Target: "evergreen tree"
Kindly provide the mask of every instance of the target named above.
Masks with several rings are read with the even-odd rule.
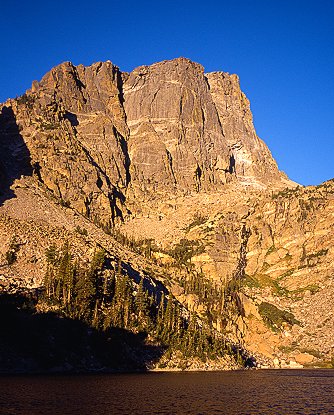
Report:
[[[96,295],[96,289],[92,275],[89,271],[80,270],[76,281],[75,290],[75,305],[76,313],[78,318],[87,322],[90,322],[92,314],[92,310],[95,305]]]
[[[46,249],[45,254],[47,262],[49,265],[56,266],[58,262],[58,254],[57,249],[55,244],[53,243]]]
[[[135,302],[136,313],[138,321],[138,325],[140,329],[147,329],[150,327],[151,323],[150,313],[151,299],[144,287],[144,278],[142,278],[138,286]]]

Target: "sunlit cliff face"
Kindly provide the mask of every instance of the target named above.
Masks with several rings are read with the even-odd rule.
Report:
[[[120,262],[125,271],[128,263],[138,273],[150,272],[170,290],[187,312],[192,311],[206,324],[227,335],[272,366],[289,366],[290,361],[298,365],[329,359],[333,326],[330,311],[331,307],[333,264],[333,185],[330,181],[319,187],[300,188],[280,172],[268,148],[256,135],[248,100],[240,90],[238,76],[220,72],[205,74],[201,65],[181,58],[138,68],[130,73],[123,73],[109,61],[86,67],[64,63],[54,68],[20,98],[8,101],[0,107],[0,175],[1,179],[0,238],[3,247],[0,258],[5,282],[11,281],[31,287],[42,283],[46,267],[45,250],[53,242],[59,245],[61,240],[70,240],[78,260],[88,263],[97,245],[109,252],[111,264]],[[197,277],[220,288],[219,304],[188,288]],[[14,240],[18,248],[14,262],[9,265],[6,256]],[[147,259],[137,253],[149,254]],[[117,235],[118,243],[110,234]]]

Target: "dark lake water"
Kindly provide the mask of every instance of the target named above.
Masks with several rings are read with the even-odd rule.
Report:
[[[326,370],[264,370],[258,371],[175,373],[124,374],[116,375],[56,376],[36,376],[0,377],[0,415],[16,414],[35,415],[59,414],[63,415],[110,414],[132,415],[155,414],[195,414],[254,415],[297,414],[301,415],[316,414],[334,414],[334,371]]]

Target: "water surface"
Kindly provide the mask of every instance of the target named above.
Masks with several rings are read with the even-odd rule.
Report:
[[[267,415],[319,415],[334,414],[334,370],[264,370],[259,371],[163,373],[71,376],[36,376],[0,377],[0,415],[46,415],[103,414],[130,415],[156,414],[181,415],[186,414]]]

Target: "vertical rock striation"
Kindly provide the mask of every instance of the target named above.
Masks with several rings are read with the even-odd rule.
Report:
[[[132,163],[131,175],[134,179],[135,185],[144,191],[169,191],[180,190],[185,192],[207,190],[219,187],[227,181],[227,174],[230,169],[230,152],[221,127],[216,109],[211,97],[202,66],[185,59],[181,58],[170,61],[166,61],[150,66],[143,66],[136,69],[130,74],[124,85],[125,110],[127,115],[127,122],[130,129],[129,150]]]
[[[233,171],[240,182],[249,185],[263,187],[275,181],[279,178],[284,181],[284,176],[278,169],[277,165],[268,148],[261,139],[258,138],[255,131],[249,102],[244,93],[240,90],[239,79],[237,75],[232,75],[222,72],[215,72],[206,74],[210,89],[210,93],[216,107],[226,142],[232,154],[233,164]]]
[[[95,64],[87,68],[81,66],[75,67],[68,61],[51,70],[39,83],[35,81],[31,89],[21,98],[8,101],[2,109],[2,113],[11,111],[20,131],[21,136],[29,152],[33,169],[38,179],[64,203],[70,205],[80,212],[105,223],[122,214],[123,191],[129,181],[129,161],[127,149],[128,129],[125,120],[120,86],[121,82],[121,74],[117,68],[109,62]]]
[[[164,199],[174,195],[218,191],[229,182],[263,187],[287,183],[264,143],[256,136],[248,101],[240,90],[237,77],[223,73],[205,74],[202,66],[187,59],[180,58],[137,68],[129,74],[123,73],[110,62],[99,62],[87,67],[66,62],[52,69],[40,82],[34,81],[31,89],[20,98],[8,101],[2,108],[1,135],[6,138],[11,130],[11,142],[19,142],[26,147],[30,168],[39,180],[65,204],[70,205],[78,211],[106,225],[127,212],[123,202],[128,198],[135,204],[150,198]],[[17,126],[15,131],[8,123]]]

